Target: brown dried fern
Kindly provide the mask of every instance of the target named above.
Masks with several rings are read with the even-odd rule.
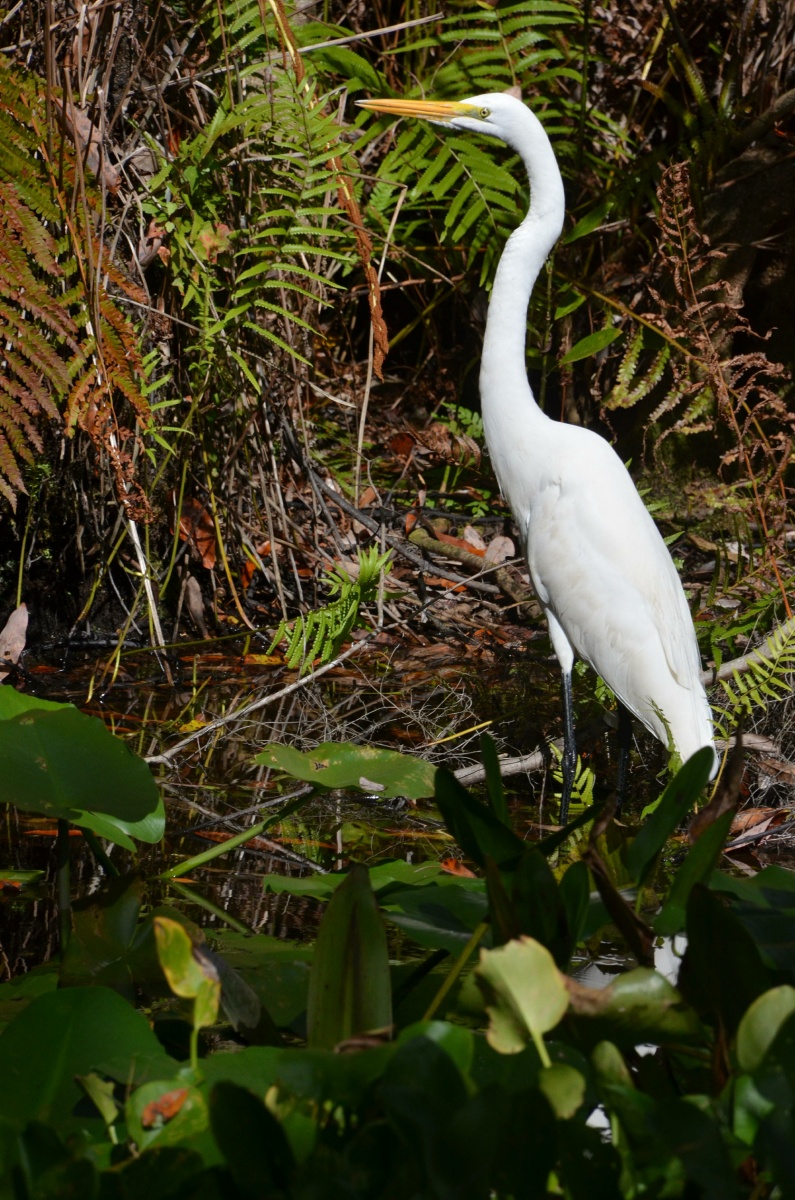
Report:
[[[717,277],[721,252],[713,248],[699,228],[691,197],[688,164],[675,164],[664,173],[658,190],[660,231],[656,259],[649,274],[660,281],[659,287],[646,286],[655,309],[640,315],[644,325],[660,332],[667,349],[657,359],[664,367],[654,381],[658,398],[647,420],[647,437],[653,438],[656,450],[668,436],[715,432],[722,446],[721,467],[734,481],[744,479],[750,489],[759,524],[766,540],[774,573],[778,575],[773,529],[783,526],[788,502],[783,477],[795,438],[795,417],[773,386],[784,374],[782,365],[770,361],[763,350],[764,341],[730,300],[728,287]],[[650,390],[633,386],[640,357],[638,337],[632,340],[619,372],[619,384],[605,401],[608,408],[630,407],[648,396]],[[743,353],[734,352],[738,339],[759,347]]]
[[[0,229],[0,316],[4,347],[0,364],[0,494],[14,507],[18,493],[26,491],[22,467],[44,449],[40,429],[43,419],[62,424],[70,436],[79,425],[110,463],[118,496],[130,516],[140,518],[149,510],[144,495],[134,480],[129,445],[132,434],[118,424],[115,406],[121,398],[129,405],[135,422],[149,421],[149,409],[141,391],[143,374],[136,330],[115,299],[97,279],[110,280],[118,290],[140,303],[146,297],[116,270],[98,236],[101,197],[90,179],[84,178],[72,144],[55,145],[52,164],[48,159],[45,102],[42,81],[33,81],[0,60],[0,203],[6,218]],[[72,205],[71,196],[77,188],[82,202]]]

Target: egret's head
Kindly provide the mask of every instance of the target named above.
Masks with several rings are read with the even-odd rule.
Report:
[[[398,99],[382,99],[356,102],[362,107],[378,113],[391,114],[406,117],[419,117],[448,128],[488,135],[513,145],[520,130],[527,127],[528,120],[533,121],[532,114],[518,98],[508,93],[491,93],[473,97],[460,101],[441,101]]]

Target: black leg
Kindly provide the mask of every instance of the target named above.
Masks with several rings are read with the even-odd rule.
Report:
[[[570,800],[575,777],[577,755],[573,711],[572,682],[571,672],[563,671],[562,676],[562,689],[564,724],[564,746],[562,760],[563,788],[561,800],[559,822],[562,827],[567,823]]]
[[[617,784],[617,800],[616,815],[620,815],[625,798],[629,755],[632,742],[632,720],[631,715],[624,705],[618,700],[618,744],[619,750]]]

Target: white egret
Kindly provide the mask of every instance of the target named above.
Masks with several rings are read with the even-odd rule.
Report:
[[[563,184],[553,149],[539,119],[511,94],[483,94],[458,102],[378,100],[359,103],[374,112],[424,118],[442,126],[498,138],[520,155],[529,179],[531,201],[527,215],[505,244],[493,285],[482,351],[480,390],[485,437],[498,481],[519,527],[532,582],[548,621],[552,645],[561,667],[564,715],[563,793],[559,820],[565,825],[576,763],[571,678],[575,655],[583,659],[601,676],[623,704],[665,745],[676,750],[684,761],[704,745],[714,747],[711,713],[701,678],[700,655],[687,601],[673,561],[624,464],[606,440],[591,430],[554,421],[540,410],[530,389],[525,366],[527,311],[533,286],[562,229],[565,207]]]

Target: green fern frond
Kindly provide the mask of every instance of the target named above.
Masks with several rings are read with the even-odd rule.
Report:
[[[658,351],[651,364],[638,374],[639,363],[644,345],[644,328],[639,326],[627,346],[618,369],[615,384],[603,403],[607,409],[630,408],[638,404],[651,394],[661,380],[670,356],[670,346],[666,344]],[[672,398],[668,395],[656,411],[663,412],[671,402]],[[679,397],[675,396],[672,402],[677,404]]]
[[[724,705],[714,704],[715,726],[719,736],[726,738],[742,717],[749,717],[754,710],[765,710],[770,702],[783,700],[792,693],[792,678],[795,671],[795,625],[790,628],[779,629],[765,639],[762,647],[758,648],[748,659],[746,668],[742,674],[735,670],[731,680],[720,680],[719,684],[728,703]]]
[[[290,669],[300,668],[300,674],[309,669],[314,661],[319,658],[321,665],[329,661],[339,653],[342,645],[360,623],[360,608],[376,599],[382,573],[387,574],[391,567],[391,551],[381,555],[376,546],[367,551],[358,550],[358,570],[356,580],[352,578],[341,564],[327,572],[324,582],[332,599],[323,607],[297,618],[292,622],[282,620],[267,653],[271,652],[286,639],[285,662]]]

